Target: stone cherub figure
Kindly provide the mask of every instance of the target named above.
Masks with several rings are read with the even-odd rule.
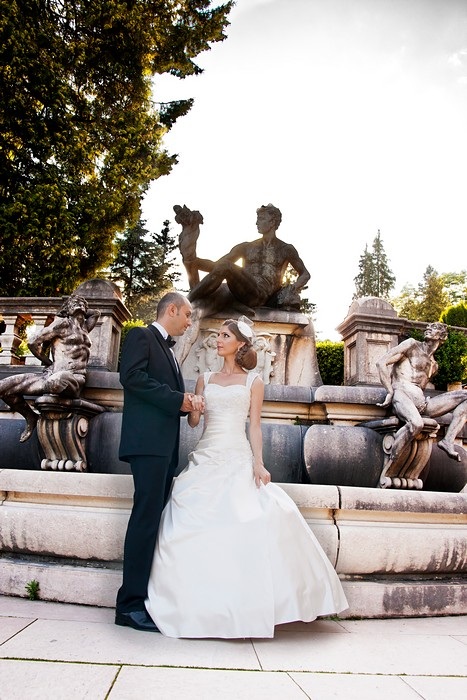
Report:
[[[256,337],[254,341],[253,346],[257,354],[257,362],[255,370],[262,378],[265,384],[269,384],[271,375],[273,374],[272,364],[276,353],[271,350],[269,338],[271,337],[270,334],[261,334]]]
[[[218,331],[209,328],[209,335],[205,338],[196,352],[198,363],[195,369],[201,374],[207,371],[214,372],[218,371],[222,365],[222,361],[217,352],[217,343]]]
[[[190,290],[199,283],[199,269],[197,264],[196,245],[200,232],[200,226],[203,222],[203,217],[199,211],[193,211],[184,205],[174,205],[173,208],[176,215],[174,220],[182,225],[182,230],[179,236],[179,247],[183,263],[186,269]]]
[[[89,359],[91,342],[89,338],[90,331],[95,327],[100,315],[100,311],[88,310],[88,303],[82,296],[72,295],[66,299],[54,320],[50,325],[42,329],[29,340],[28,345],[31,351],[46,367],[41,374],[29,373],[14,375],[0,380],[0,397],[12,410],[21,414],[26,420],[26,426],[20,438],[21,443],[30,437],[37,423],[39,416],[28,403],[25,397],[31,395],[55,394],[70,398],[77,398],[85,383],[86,367]]]
[[[460,456],[454,446],[454,440],[467,420],[467,390],[457,390],[430,397],[425,396],[424,391],[431,377],[436,373],[438,366],[433,356],[436,350],[447,339],[447,325],[437,322],[428,325],[424,334],[424,342],[409,338],[390,350],[376,363],[382,384],[388,392],[384,402],[378,405],[385,407],[391,405],[394,413],[404,424],[396,433],[390,456],[393,463],[405,449],[423,430],[423,417],[435,418],[452,412],[452,417],[443,439],[438,442],[438,446],[454,459],[460,461]]]

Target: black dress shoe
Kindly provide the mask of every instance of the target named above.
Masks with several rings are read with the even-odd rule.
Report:
[[[115,617],[115,625],[128,626],[140,631],[159,632],[160,631],[146,611],[134,611],[126,613],[116,612]]]

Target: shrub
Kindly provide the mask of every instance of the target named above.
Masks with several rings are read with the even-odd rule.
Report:
[[[437,389],[445,390],[450,382],[467,381],[467,335],[459,331],[449,330],[448,337],[435,353],[435,358],[438,364],[438,370],[437,374],[433,376],[433,383]]]
[[[447,325],[461,327],[467,327],[467,302],[461,302],[457,304],[452,306],[451,306],[444,310],[440,317],[440,321],[446,323]]]
[[[122,350],[123,343],[128,333],[132,328],[137,327],[145,327],[147,324],[143,320],[139,319],[131,319],[131,320],[124,322],[122,326],[119,353],[119,363],[120,365],[121,348]]]
[[[344,343],[326,340],[316,342],[317,360],[322,380],[325,385],[335,385],[339,386],[343,385],[344,379]]]

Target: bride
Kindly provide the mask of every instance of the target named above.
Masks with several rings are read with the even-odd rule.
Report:
[[[252,328],[244,321],[227,320],[218,332],[218,354],[223,360],[222,370],[198,377],[195,394],[205,396],[204,431],[184,470],[174,480],[171,496],[163,513],[148,586],[146,609],[162,633],[171,637],[199,638],[206,637],[223,638],[274,637],[274,625],[300,620],[307,621],[344,610],[348,605],[337,574],[292,500],[272,480],[262,460],[262,437],[260,419],[265,385],[257,373],[249,372],[256,364]],[[189,413],[188,421],[191,428],[199,424],[201,410]],[[246,420],[249,413],[249,441],[246,434]]]

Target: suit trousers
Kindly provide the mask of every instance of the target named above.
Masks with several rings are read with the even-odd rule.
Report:
[[[134,482],[134,493],[133,506],[128,523],[124,546],[123,573],[123,581],[117,595],[116,608],[118,612],[130,612],[145,609],[144,602],[147,595],[147,588],[161,515],[169,495],[178,459],[151,455],[130,456],[130,464]]]

